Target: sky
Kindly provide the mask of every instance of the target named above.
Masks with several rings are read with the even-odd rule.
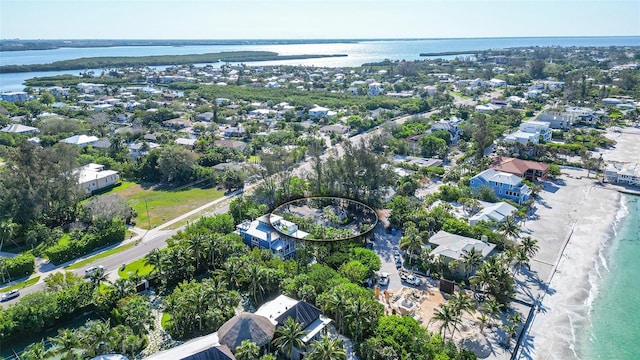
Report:
[[[81,0],[0,0],[0,39],[43,39],[302,39],[429,38],[579,36],[640,36],[640,0],[599,0],[589,1],[567,0],[379,0],[260,0]]]

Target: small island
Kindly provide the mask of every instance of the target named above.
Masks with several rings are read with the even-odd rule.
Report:
[[[47,64],[13,65],[0,66],[0,73],[14,73],[40,71],[56,71],[99,68],[139,67],[206,63],[231,62],[269,61],[280,60],[293,60],[332,57],[346,57],[346,54],[338,54],[316,55],[311,54],[303,55],[279,55],[278,53],[265,51],[238,51],[236,52],[224,52],[201,54],[175,55],[111,57],[92,57],[58,61]]]

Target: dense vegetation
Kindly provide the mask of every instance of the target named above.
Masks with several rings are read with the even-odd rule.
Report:
[[[344,56],[347,55],[279,55],[273,52],[259,51],[240,51],[236,52],[226,52],[202,54],[178,55],[166,55],[131,57],[96,57],[57,61],[49,64],[11,65],[0,66],[0,73],[9,73],[43,71],[51,71],[85,69],[102,68],[135,67],[189,64],[200,63],[235,62],[264,61],[277,60],[305,59],[325,57]]]

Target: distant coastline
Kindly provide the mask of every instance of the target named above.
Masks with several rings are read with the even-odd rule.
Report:
[[[542,38],[531,36],[521,37],[474,37],[452,38],[383,38],[329,39],[204,39],[88,39],[57,39],[53,40],[33,39],[0,39],[0,52],[9,51],[52,50],[62,48],[84,48],[107,47],[183,46],[248,45],[284,45],[307,44],[326,44],[330,43],[339,44],[349,44],[363,42],[392,41],[450,40],[471,40],[494,39],[523,39]],[[560,38],[634,38],[638,36],[548,36],[549,39]]]
[[[152,66],[178,65],[198,63],[243,62],[308,59],[332,57],[346,57],[346,54],[310,55],[279,55],[278,53],[265,51],[239,51],[237,52],[227,52],[200,54],[143,56],[111,57],[92,57],[58,61],[47,64],[15,65],[10,65],[0,66],[0,73],[15,73],[41,71],[53,71],[98,68],[137,67]]]

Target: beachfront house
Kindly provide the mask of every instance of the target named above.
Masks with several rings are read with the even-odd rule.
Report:
[[[299,323],[305,334],[300,337],[304,346],[300,349],[295,346],[289,358],[293,360],[299,360],[303,358],[307,350],[310,343],[317,340],[329,330],[327,328],[332,320],[322,315],[320,309],[304,301],[291,298],[285,295],[280,295],[274,299],[264,304],[254,313],[267,318],[278,328],[284,325],[285,321],[290,318]]]
[[[458,276],[464,274],[465,270],[462,260],[465,254],[473,249],[481,254],[483,261],[493,251],[496,245],[488,242],[449,233],[445,231],[440,231],[432,236],[428,241],[432,248],[435,247],[430,253],[436,257],[440,257],[446,265],[453,261],[459,262],[452,272]]]
[[[241,236],[246,244],[252,247],[257,247],[270,250],[276,256],[285,259],[295,256],[296,244],[297,239],[303,239],[309,234],[298,229],[297,225],[291,222],[284,220],[281,216],[266,214],[253,221],[245,221],[237,226],[236,232]],[[279,231],[274,228],[277,227]]]
[[[498,171],[510,173],[530,181],[543,181],[547,179],[549,170],[549,165],[544,163],[519,159],[515,158],[497,156],[493,161],[491,167],[492,168]]]
[[[610,163],[605,170],[605,177],[606,181],[613,183],[625,184],[629,185],[640,186],[640,165],[637,163]]]
[[[509,199],[521,204],[527,200],[532,196],[532,191],[527,185],[523,183],[521,178],[515,175],[495,170],[490,168],[478,174],[471,178],[470,183],[471,192],[475,194],[479,193],[481,189],[487,187],[493,191],[498,198]]]

